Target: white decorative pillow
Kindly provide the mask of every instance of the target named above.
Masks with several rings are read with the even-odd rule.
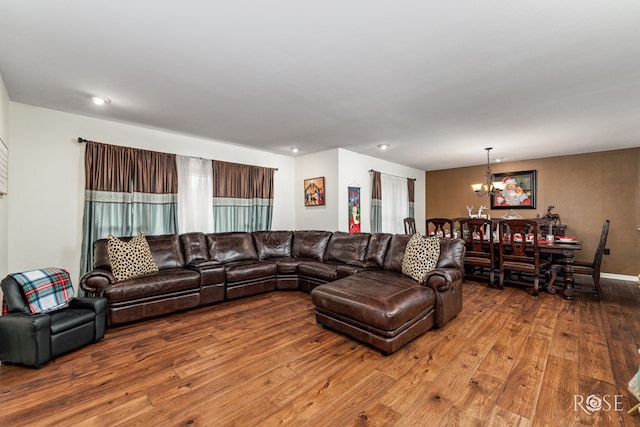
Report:
[[[414,234],[410,239],[406,247],[402,263],[402,273],[411,277],[415,280],[421,283],[424,281],[428,273],[436,267],[440,254],[440,238],[436,236],[424,238],[419,234]]]
[[[142,231],[128,242],[123,241],[111,235],[108,236],[108,255],[113,275],[116,281],[120,282],[131,278],[159,271],[159,269],[152,256],[149,245]]]

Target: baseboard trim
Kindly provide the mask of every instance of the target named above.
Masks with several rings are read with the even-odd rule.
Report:
[[[601,278],[613,279],[618,280],[629,281],[634,282],[638,281],[638,276],[626,275],[617,274],[611,273],[605,273],[601,272]]]

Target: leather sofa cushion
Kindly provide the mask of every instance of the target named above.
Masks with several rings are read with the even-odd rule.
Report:
[[[386,253],[390,242],[393,235],[389,233],[376,233],[371,235],[367,249],[365,257],[365,261],[372,263],[377,263],[377,266],[382,267],[384,263]]]
[[[258,260],[252,235],[244,232],[233,232],[231,233],[211,233],[206,235],[209,248],[209,260],[216,261],[222,263],[227,263],[246,260]]]
[[[386,270],[391,270],[399,272],[402,272],[402,263],[404,256],[406,246],[412,235],[399,235],[397,234],[392,236],[387,253],[385,259],[383,267]]]
[[[319,261],[323,261],[327,246],[332,233],[327,231],[295,231],[293,240],[292,253],[295,258],[310,258]]]
[[[184,233],[179,236],[184,253],[185,262],[188,266],[198,262],[209,260],[208,253],[208,246],[205,234],[200,232],[193,232],[191,233]]]
[[[464,245],[460,245],[457,241],[459,239],[442,238],[440,242],[440,256],[436,268],[454,268],[459,270],[463,270],[464,260],[464,254],[466,249]]]
[[[435,293],[429,288],[418,284],[408,277],[390,272],[380,271],[371,272],[367,271],[332,282],[320,285],[311,291],[312,302],[318,307],[330,312],[352,319],[385,331],[391,331],[396,329],[420,315],[435,305]]]
[[[229,283],[239,282],[253,279],[266,278],[270,276],[275,276],[277,271],[277,266],[275,263],[266,261],[240,261],[225,265],[225,270],[226,282]]]
[[[301,276],[322,279],[320,280],[327,281],[332,281],[337,279],[337,264],[329,262],[305,261],[298,266],[298,274]]]
[[[145,236],[149,246],[152,256],[160,271],[170,269],[183,268],[185,264],[178,235],[160,235],[158,236]],[[101,239],[94,242],[94,268],[112,271],[108,253],[108,239]],[[126,242],[131,240],[132,236],[127,237],[119,237],[119,240]]]
[[[252,233],[255,244],[258,257],[260,260],[264,260],[274,258],[291,257],[293,233],[289,231],[260,231]]]
[[[123,301],[159,295],[176,291],[193,289],[198,290],[200,286],[201,280],[200,274],[195,271],[184,269],[173,269],[134,278],[121,282],[115,283],[106,288],[103,296],[110,302]]]
[[[185,265],[184,259],[178,235],[167,235],[163,236],[146,236],[153,257],[160,270],[183,268]]]
[[[326,252],[325,259],[329,261],[338,261],[344,263],[351,260],[363,260],[366,252],[369,241],[370,235],[369,233],[358,233],[334,232],[329,241]]]

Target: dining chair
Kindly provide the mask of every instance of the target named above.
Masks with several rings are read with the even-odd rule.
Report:
[[[495,262],[495,254],[494,237],[492,232],[493,226],[493,221],[489,219],[474,219],[464,218],[459,220],[461,237],[465,240],[466,246],[466,254],[464,260],[464,267],[465,277],[488,280],[489,285],[493,285],[495,276],[494,272]]]
[[[470,219],[471,218],[464,216],[466,217],[459,217],[453,218],[451,219],[453,226],[453,233],[458,232],[459,236],[457,237],[461,237],[461,221],[464,220]],[[451,237],[455,237],[453,234]]]
[[[411,217],[407,217],[409,218],[404,218],[403,223],[404,221],[404,226],[405,234],[414,235],[416,232],[415,218]]]
[[[515,220],[501,220],[498,224],[499,270],[499,286],[503,289],[505,282],[526,286],[533,286],[533,294],[537,296],[539,290],[540,272],[546,270],[550,265],[548,261],[540,259],[540,253],[538,243],[538,224],[537,220],[517,219]],[[533,276],[533,282],[525,281],[522,273]],[[527,235],[533,235],[532,240],[527,240]],[[519,273],[514,276],[514,272]]]
[[[600,284],[601,266],[606,245],[610,224],[610,220],[606,219],[603,224],[598,246],[595,253],[592,261],[574,261],[573,265],[574,269],[574,274],[581,274],[591,276],[593,283],[593,288],[588,290],[593,293],[595,298],[601,301],[603,294]],[[562,271],[565,264],[559,263],[557,264],[552,264],[550,269],[551,277],[549,281],[548,288],[551,289],[557,277],[558,273]],[[574,285],[574,290],[579,291],[583,290]]]
[[[432,234],[437,236],[446,237],[446,232],[452,237],[454,229],[453,228],[453,220],[448,218],[426,218],[426,231],[428,236]],[[448,231],[446,226],[448,225]]]

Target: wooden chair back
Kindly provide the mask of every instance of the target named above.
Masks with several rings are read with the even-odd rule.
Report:
[[[521,285],[533,285],[534,291],[534,295],[538,295],[540,271],[542,267],[548,268],[548,261],[541,262],[538,241],[538,223],[536,220],[517,219],[513,220],[503,220],[499,222],[498,229],[499,262],[500,270],[499,286],[502,287],[506,280]],[[526,282],[519,273],[515,279],[510,277],[513,272],[529,274],[533,275],[533,282]],[[527,235],[533,235],[533,239],[527,242]]]
[[[594,255],[593,265],[593,269],[595,274],[599,274],[601,268],[602,260],[606,246],[610,223],[608,219],[604,221],[602,229],[599,243],[596,251]]]
[[[488,279],[489,284],[494,284],[495,251],[493,229],[493,221],[489,219],[479,219],[461,218],[459,222],[461,238],[465,240],[466,245],[465,264],[465,275],[469,277]]]
[[[448,233],[450,237],[453,237],[453,220],[448,218],[426,218],[426,231],[428,236],[432,234],[438,236],[445,237]],[[448,228],[446,227],[448,224]]]
[[[416,233],[416,231],[415,218],[411,217],[407,217],[409,218],[404,218],[403,223],[404,221],[404,226],[405,234],[409,234],[412,235]]]
[[[500,261],[507,260],[528,262],[539,256],[538,237],[538,224],[536,220],[517,219],[513,220],[503,220],[499,222],[498,229],[498,238]],[[527,237],[530,233],[534,236],[533,241],[527,242]]]

